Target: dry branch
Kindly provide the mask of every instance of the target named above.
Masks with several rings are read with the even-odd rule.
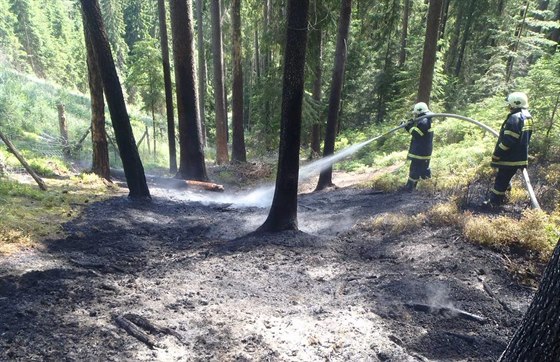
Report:
[[[27,162],[25,159],[7,137],[0,131],[0,139],[5,143],[8,148],[15,156],[20,162],[36,182],[41,190],[46,191],[47,187],[43,180],[40,178]]]
[[[424,304],[418,303],[405,303],[406,306],[415,310],[418,311],[430,313],[456,315],[465,319],[475,321],[481,323],[485,323],[488,318],[467,312],[463,310],[451,307],[437,306],[432,306]]]
[[[141,330],[138,326],[122,316],[114,316],[115,323],[126,331],[132,336],[144,343],[150,348],[157,347],[157,343],[147,334]]]
[[[155,324],[150,321],[144,317],[136,314],[129,313],[124,315],[124,318],[135,324],[141,328],[149,332],[154,333],[158,333],[170,335],[176,337],[182,344],[183,342],[181,335],[175,331],[170,328],[166,327],[162,327]]]

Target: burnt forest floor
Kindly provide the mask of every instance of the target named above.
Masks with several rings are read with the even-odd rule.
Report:
[[[124,195],[88,205],[80,217],[64,225],[66,236],[58,240],[44,240],[44,248],[23,251],[0,259],[0,361],[443,361],[492,361],[498,358],[526,310],[534,289],[519,284],[507,268],[514,256],[466,242],[454,228],[423,228],[395,237],[366,227],[371,216],[386,212],[401,213],[405,218],[426,210],[444,198],[428,193],[386,193],[350,186],[299,195],[298,219],[300,231],[274,234],[249,234],[265,221],[269,208],[252,206],[240,207],[221,201],[220,194],[198,191],[199,199],[184,198],[185,190],[171,190],[151,181],[152,202],[131,201]]]

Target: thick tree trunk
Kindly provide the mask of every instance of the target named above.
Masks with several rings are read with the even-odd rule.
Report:
[[[244,109],[243,90],[242,52],[241,41],[241,19],[240,15],[241,5],[241,0],[232,0],[232,25],[233,29],[232,44],[233,72],[232,107],[233,138],[232,141],[232,160],[238,162],[246,162],[246,155],[244,129],[244,120],[243,113]]]
[[[180,158],[179,171],[176,177],[201,181],[208,181],[206,170],[200,125],[196,87],[196,77],[194,61],[194,38],[191,1],[183,0],[170,0],[170,8],[172,31],[176,89],[179,126]]]
[[[345,66],[347,54],[347,44],[350,24],[352,4],[352,0],[342,0],[341,6],[335,55],[335,63],[333,71],[329,102],[327,121],[323,153],[324,157],[334,154],[335,139],[338,127],[338,121],[343,83]],[[332,180],[332,165],[327,168],[328,169],[321,171],[316,190],[320,190],[333,185]]]
[[[436,60],[437,45],[440,17],[442,6],[442,0],[430,0],[427,22],[426,34],[425,38],[421,71],[420,76],[417,100],[429,104],[432,87],[434,72],[434,68]]]
[[[200,122],[201,122],[202,142],[205,147],[207,143],[206,118],[205,111],[206,89],[206,81],[207,77],[206,68],[206,60],[203,31],[203,10],[204,0],[196,0],[197,21],[198,29],[197,37],[198,61],[198,91]]]
[[[177,168],[176,146],[175,137],[175,127],[174,114],[173,97],[171,77],[168,40],[167,29],[167,25],[165,4],[165,0],[158,0],[158,9],[160,33],[160,40],[162,55],[162,61],[166,104],[167,126],[167,132],[169,155],[169,168],[171,173],[177,173]]]
[[[115,66],[102,20],[98,0],[80,0],[90,37],[101,76],[104,90],[112,120],[113,127],[129,190],[129,198],[150,198],[149,190],[147,185],[143,167],[135,142],[120,83]]]
[[[538,289],[519,327],[501,357],[500,362],[528,361],[551,362],[557,362],[560,355],[560,310],[560,244],[557,244],[554,253],[545,270]]]
[[[276,186],[271,208],[268,217],[257,231],[274,232],[298,229],[297,214],[297,195],[299,171],[299,154],[301,134],[302,106],[304,86],[304,79],[305,57],[307,41],[308,13],[309,4],[308,0],[290,0],[288,4],[286,45],[284,59],[283,91],[282,98],[281,128],[278,167]]]
[[[212,38],[214,81],[215,114],[216,120],[216,161],[219,165],[227,163],[229,159],[227,143],[226,108],[224,96],[225,95],[224,88],[223,57],[222,48],[223,50],[222,40],[220,0],[211,0]]]
[[[110,182],[110,169],[109,154],[107,136],[105,125],[105,112],[103,90],[103,84],[97,63],[95,59],[95,55],[85,21],[84,22],[84,32],[86,40],[87,61],[88,75],[92,116],[91,121],[92,155],[92,172]]]

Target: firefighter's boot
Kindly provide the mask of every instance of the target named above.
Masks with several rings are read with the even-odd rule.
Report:
[[[491,207],[498,207],[502,205],[504,203],[505,195],[500,195],[496,194],[493,192],[491,192],[488,200],[485,201],[484,204]]]
[[[417,185],[417,181],[414,181],[409,179],[406,184],[404,188],[405,191],[410,192],[414,191],[415,190]]]

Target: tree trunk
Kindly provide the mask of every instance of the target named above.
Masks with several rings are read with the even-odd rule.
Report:
[[[461,34],[462,25],[464,20],[464,4],[457,4],[457,13],[454,27],[453,32],[451,35],[451,39],[449,49],[445,57],[445,70],[447,74],[451,73],[456,62],[458,51]]]
[[[84,31],[87,55],[86,59],[87,61],[88,75],[92,116],[91,121],[92,155],[92,172],[100,177],[110,181],[110,169],[109,154],[107,136],[105,125],[105,112],[103,90],[103,85],[100,72],[95,58],[95,54],[87,27],[84,18]]]
[[[207,177],[201,133],[196,88],[196,77],[194,61],[194,37],[191,1],[183,0],[170,0],[170,8],[175,69],[175,75],[179,128],[180,160],[178,178],[189,179],[200,181],[208,181]]]
[[[554,51],[556,51],[558,44],[560,41],[560,27],[556,25],[556,27],[552,29],[547,38],[555,42],[556,44],[554,47]],[[560,1],[556,6],[554,19],[552,20],[559,21],[560,19]]]
[[[467,43],[471,34],[470,30],[474,20],[475,16],[474,14],[476,6],[476,0],[470,0],[469,8],[467,17],[466,22],[465,29],[463,30],[463,34],[460,47],[454,72],[454,74],[457,78],[460,74],[461,70]]]
[[[112,120],[113,127],[129,190],[129,198],[150,198],[149,190],[147,185],[143,167],[135,142],[121,87],[102,20],[98,0],[80,0],[90,37],[101,76],[104,90]]]
[[[59,122],[59,128],[63,151],[63,155],[66,160],[70,160],[70,151],[68,133],[68,127],[66,118],[65,113],[65,109],[64,104],[58,104],[57,107]]]
[[[515,32],[515,37],[516,39],[510,50],[512,54],[508,57],[506,69],[506,83],[510,82],[513,71],[515,60],[515,54],[517,53],[521,39],[526,23],[526,19],[530,2],[531,1],[527,0],[525,4],[525,7],[522,14],[522,22],[517,28]]]
[[[207,77],[206,70],[206,59],[204,42],[203,31],[203,10],[204,0],[196,0],[197,21],[198,29],[197,37],[198,47],[198,92],[200,121],[201,123],[202,141],[203,145],[207,145],[206,119],[205,114],[206,86],[206,81]]]
[[[165,0],[158,0],[158,9],[160,32],[160,40],[162,55],[162,61],[164,80],[166,106],[167,124],[167,132],[169,155],[169,168],[171,173],[176,173],[177,171],[176,142],[175,144],[175,130],[174,113],[173,98],[170,67],[169,52],[166,17]]]
[[[519,327],[499,360],[501,362],[525,361],[554,362],[558,361],[560,354],[560,316],[560,243],[555,248],[553,255],[544,272],[538,289]]]
[[[442,0],[430,0],[427,22],[426,34],[425,38],[421,71],[420,76],[417,100],[429,104],[434,73],[434,68],[436,60],[438,34],[439,28],[440,17],[442,6]]]
[[[243,90],[242,51],[241,44],[241,19],[240,15],[241,5],[241,0],[232,0],[232,24],[233,30],[232,43],[233,73],[232,106],[233,137],[232,142],[232,157],[233,161],[242,162],[246,162],[246,155],[244,129],[244,120],[243,113],[244,109]]]
[[[222,43],[220,0],[211,0],[212,37],[214,80],[215,113],[216,127],[216,161],[219,165],[227,163],[229,159],[227,143],[226,126],[226,109],[224,95],[224,83]]]
[[[274,232],[298,229],[297,214],[297,195],[299,171],[299,156],[304,80],[305,57],[307,41],[308,13],[309,4],[308,0],[289,0],[288,7],[286,44],[284,58],[284,66],[280,139],[278,169],[274,196],[269,214],[264,224],[259,227],[258,231]]]
[[[408,36],[408,29],[410,10],[411,4],[411,0],[405,0],[404,5],[402,21],[401,43],[398,66],[400,69],[405,64],[406,58],[406,51]]]
[[[320,23],[318,23],[312,34],[314,38],[313,42],[314,50],[313,56],[317,59],[314,59],[315,70],[313,86],[313,99],[319,103],[321,102],[322,96],[322,87],[323,59],[323,32]],[[311,153],[310,158],[312,159],[316,157],[320,154],[320,142],[321,124],[322,114],[320,114],[318,119],[313,123],[311,133]]]
[[[334,154],[335,139],[338,127],[338,120],[343,83],[345,66],[347,54],[347,43],[349,31],[352,5],[352,0],[342,0],[341,6],[335,55],[335,64],[333,70],[326,129],[323,153],[324,157]],[[333,185],[332,180],[332,166],[330,166],[321,172],[316,189],[320,190]]]
[[[444,3],[442,7],[441,18],[439,33],[439,39],[443,39],[445,35],[445,33],[447,22],[449,15],[449,8],[451,1],[452,0],[444,0]]]

